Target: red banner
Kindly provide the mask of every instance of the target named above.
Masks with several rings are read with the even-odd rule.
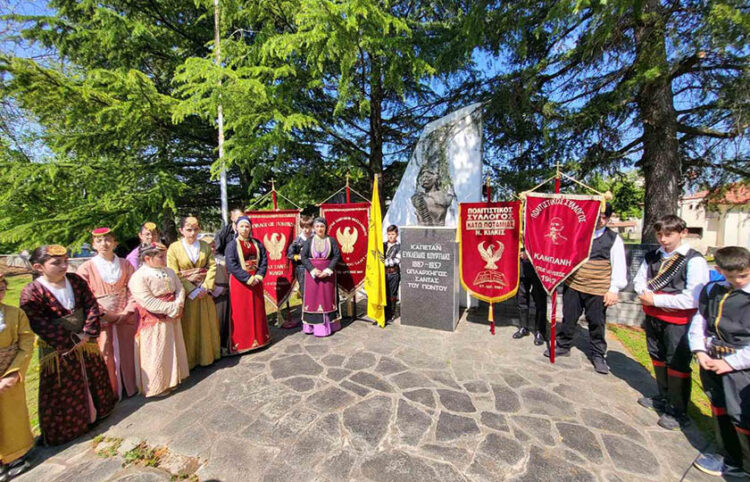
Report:
[[[597,196],[527,193],[524,218],[525,222],[524,244],[527,253],[546,291],[550,293],[582,264],[588,259],[593,238],[603,201]]]
[[[274,211],[250,211],[246,213],[250,218],[252,225],[252,236],[260,240],[266,249],[268,262],[267,271],[263,281],[265,298],[276,307],[282,305],[288,298],[292,291],[294,276],[292,264],[286,257],[287,249],[296,236],[299,219],[299,210],[276,210]]]
[[[499,302],[514,296],[518,289],[520,273],[520,262],[521,202],[498,202],[460,203],[459,208],[459,248],[460,280],[465,289],[473,296],[481,300],[491,303]],[[426,268],[431,269],[433,262],[425,261]]]
[[[328,234],[337,240],[341,250],[342,261],[337,265],[337,282],[340,289],[348,296],[355,292],[363,284],[365,277],[368,240],[368,216],[370,203],[348,203],[344,204],[322,204],[320,208],[320,215],[325,218],[328,224]]]

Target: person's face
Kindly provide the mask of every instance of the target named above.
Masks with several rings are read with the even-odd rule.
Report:
[[[234,223],[235,223],[238,218],[243,214],[243,212],[239,210],[233,210],[230,214],[230,218],[233,224]]]
[[[181,229],[180,227],[180,232],[187,241],[191,243],[195,241],[196,238],[200,231],[200,227],[193,225],[187,225]]]
[[[389,243],[396,243],[398,237],[398,233],[393,231],[389,231],[388,233],[387,231],[387,239]]]
[[[326,235],[326,231],[327,227],[325,224],[321,223],[315,223],[313,227],[313,229],[315,233],[318,237],[323,237]]]
[[[305,226],[301,228],[303,235],[308,238],[311,236],[313,229],[313,227],[311,226]]]
[[[105,236],[100,236],[94,237],[92,244],[94,249],[101,255],[108,255],[112,253],[114,248],[117,244],[113,236],[107,235]]]
[[[243,239],[247,239],[250,237],[251,231],[251,224],[249,223],[245,220],[244,220],[237,225],[237,231],[238,235],[242,237]]]
[[[657,240],[667,253],[670,253],[674,251],[679,247],[682,242],[683,238],[687,235],[687,230],[680,232],[674,231],[668,232],[663,230],[656,233]]]
[[[152,231],[145,228],[143,228],[139,234],[139,237],[142,244],[150,244],[158,241],[158,235],[156,231]]]
[[[68,268],[68,256],[53,256],[43,263],[36,263],[33,265],[33,269],[42,274],[47,279],[52,282],[57,282],[63,279]]]
[[[166,266],[166,251],[159,251],[158,253],[152,256],[144,256],[144,263],[149,266],[155,268],[162,268]]]
[[[424,171],[420,177],[420,184],[423,188],[428,189],[432,188],[435,184],[437,180],[437,174],[431,171]]]
[[[604,227],[608,224],[610,218],[608,217],[603,213],[602,212],[599,216],[596,229],[600,229]]]
[[[4,299],[7,291],[7,282],[3,281],[1,282],[0,283],[0,302],[1,304]]]
[[[717,266],[717,271],[723,275],[726,279],[733,289],[741,289],[750,283],[750,268],[738,271],[734,271],[724,270],[718,267]]]

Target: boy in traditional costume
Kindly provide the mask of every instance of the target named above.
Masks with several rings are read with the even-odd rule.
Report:
[[[634,279],[634,290],[639,295],[646,317],[644,323],[647,347],[654,369],[658,391],[657,396],[640,398],[637,403],[661,413],[658,425],[669,430],[679,430],[688,420],[686,413],[691,391],[691,353],[687,338],[688,324],[697,310],[699,294],[709,279],[708,267],[704,258],[683,241],[687,234],[686,222],[676,215],[665,215],[653,225],[660,248],[647,253]]]
[[[312,235],[313,225],[313,219],[309,216],[301,215],[299,222],[300,233],[288,247],[287,255],[287,259],[293,263],[293,269],[298,285],[298,293],[300,298],[304,299],[304,284],[306,271],[305,267],[301,262],[301,252],[304,245]],[[299,326],[299,321],[290,321],[281,326],[282,328],[291,329]]]
[[[128,288],[128,283],[135,270],[129,262],[116,256],[113,251],[117,243],[110,229],[105,227],[92,230],[92,246],[98,252],[96,256],[85,262],[77,269],[77,274],[86,280],[97,301],[101,317],[101,331],[97,340],[108,369],[111,386],[120,399],[123,393],[130,397],[137,392],[137,386],[135,381],[134,342],[138,322],[134,304]]]
[[[190,370],[197,365],[208,366],[221,357],[219,325],[215,305],[209,293],[214,288],[216,269],[211,246],[197,239],[200,228],[197,218],[191,216],[181,219],[180,232],[183,237],[170,245],[167,254],[167,266],[176,272],[182,282],[186,295],[185,306],[181,321]]]
[[[702,385],[710,401],[717,442],[723,457],[715,454],[703,454],[693,463],[697,468],[711,475],[750,478],[750,305],[750,252],[746,248],[731,246],[716,250],[715,257],[718,269],[726,280],[708,283],[700,294],[697,313],[693,316],[688,335],[690,348],[699,362]]]
[[[387,229],[387,241],[383,244],[386,279],[387,297],[385,311],[385,317],[386,321],[391,321],[395,316],[395,307],[399,300],[400,268],[401,253],[400,252],[400,243],[398,243],[398,227],[395,225],[390,225]]]
[[[135,301],[139,317],[138,331],[135,338],[136,374],[136,381],[140,391],[147,397],[167,394],[189,375],[189,367],[180,318],[184,305],[186,291],[182,283],[172,269],[166,267],[166,247],[159,243],[143,244],[140,249],[141,266],[131,278],[128,286]]]
[[[627,286],[626,261],[623,241],[617,233],[606,227],[613,212],[612,206],[607,202],[604,211],[600,213],[593,239],[588,261],[566,279],[563,294],[563,325],[557,340],[555,356],[569,356],[579,318],[585,311],[591,347],[591,360],[596,372],[605,375],[609,373],[609,367],[605,359],[607,346],[605,338],[606,314],[607,308],[618,303],[618,292]],[[549,356],[549,348],[543,355]]]
[[[237,236],[233,243],[228,245],[225,252],[227,267],[230,273],[230,287],[232,310],[232,319],[230,335],[232,342],[230,353],[237,354],[260,348],[267,345],[270,341],[270,334],[265,309],[265,304],[263,290],[263,281],[267,268],[267,257],[265,248],[259,240],[251,237],[251,220],[246,216],[241,216],[236,220]]]
[[[31,358],[35,336],[31,330],[27,316],[21,309],[2,304],[7,288],[7,282],[0,273],[0,480],[7,480],[16,476],[28,469],[30,465],[24,458],[34,445],[34,441],[30,426],[25,394],[25,384],[26,372]]]
[[[159,232],[155,223],[151,222],[145,222],[141,227],[138,236],[141,243],[133,249],[126,257],[126,260],[133,266],[134,270],[139,268],[139,249],[141,244],[149,244],[160,241],[159,236]]]
[[[325,337],[340,329],[340,317],[338,307],[336,275],[336,266],[341,258],[340,248],[336,240],[326,234],[327,230],[327,222],[323,217],[317,217],[313,224],[314,235],[305,244],[301,253],[301,261],[306,269],[305,288],[302,313],[303,332],[307,334],[313,334],[318,337]]]
[[[33,282],[26,285],[20,296],[20,307],[27,315],[32,329],[39,338],[40,377],[39,390],[39,418],[43,441],[49,445],[59,445],[74,439],[86,432],[91,424],[109,414],[115,406],[117,398],[111,386],[107,369],[96,340],[100,332],[100,315],[97,302],[84,279],[73,273],[67,273],[68,259],[66,248],[57,244],[36,248],[29,259],[38,276]]]

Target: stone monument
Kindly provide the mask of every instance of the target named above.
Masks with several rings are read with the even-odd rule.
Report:
[[[401,324],[407,326],[416,326],[454,332],[459,318],[459,293],[458,250],[456,240],[456,230],[452,228],[407,226],[401,229]]]

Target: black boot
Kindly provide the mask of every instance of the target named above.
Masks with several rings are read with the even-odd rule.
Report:
[[[528,336],[530,333],[527,328],[523,327],[520,327],[512,336],[513,339],[519,339],[523,337]]]

